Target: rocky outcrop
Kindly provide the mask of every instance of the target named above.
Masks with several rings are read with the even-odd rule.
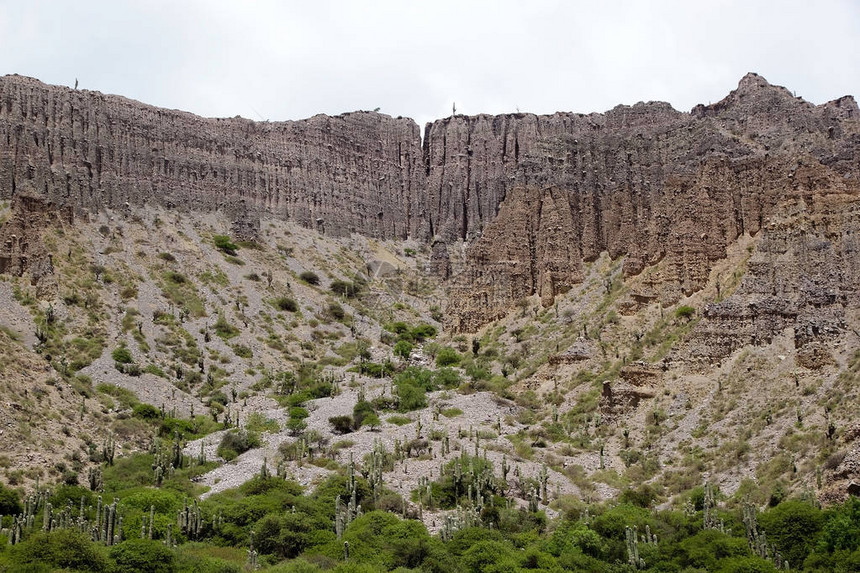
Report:
[[[42,232],[48,225],[63,224],[72,224],[73,214],[70,208],[59,209],[43,198],[27,190],[16,195],[8,218],[0,227],[0,274],[8,274],[14,276],[28,276],[32,285],[36,286],[39,293],[43,295],[55,294],[56,286],[52,256],[48,251],[42,239]]]
[[[748,270],[737,290],[723,302],[708,304],[703,311],[702,318],[675,357],[679,360],[715,363],[743,346],[767,344],[789,327],[793,331],[797,365],[813,369],[832,363],[828,344],[838,339],[846,330],[846,310],[860,308],[860,262],[857,255],[860,250],[860,202],[851,196],[818,197],[809,207],[803,200],[785,207],[789,212],[765,225],[760,241],[748,264]]]
[[[657,366],[641,362],[637,362],[623,368],[619,374],[619,379],[605,382],[603,384],[599,407],[602,415],[610,420],[628,413],[637,408],[642,400],[653,398],[656,394],[662,379],[662,370]]]

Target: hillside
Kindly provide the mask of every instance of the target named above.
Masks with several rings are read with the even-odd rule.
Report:
[[[739,508],[742,500],[760,506],[801,495],[825,505],[844,502],[860,481],[860,428],[856,421],[860,364],[860,112],[850,96],[816,107],[750,73],[723,101],[684,113],[654,102],[593,114],[454,116],[427,125],[423,142],[414,121],[365,112],[279,123],[208,119],[93,92],[71,90],[16,76],[0,77],[0,434],[7,445],[0,457],[0,481],[26,491],[44,484],[104,485],[117,460],[152,459],[144,487],[181,475],[186,493],[219,500],[264,471],[312,490],[335,476],[359,472],[373,490],[373,506],[420,518],[432,534],[471,524],[463,512],[499,495],[512,507],[561,518],[572,508],[641,494],[652,508],[679,508],[706,482]],[[457,471],[459,460],[470,460],[473,481],[452,502],[433,499],[433,487]]]

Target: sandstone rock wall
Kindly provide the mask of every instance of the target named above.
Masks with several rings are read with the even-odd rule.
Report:
[[[120,97],[53,86],[18,76],[0,77],[0,198],[10,198],[25,182],[57,203],[85,210],[153,202],[181,209],[222,209],[234,222],[234,233],[253,237],[260,211],[331,234],[359,233],[382,238],[412,237],[433,243],[433,273],[446,278],[452,270],[445,257],[454,243],[469,245],[465,265],[452,279],[450,327],[470,331],[507,312],[518,299],[538,293],[545,305],[582,278],[583,266],[604,251],[623,260],[628,277],[661,260],[665,271],[652,277],[648,297],[671,302],[702,287],[713,262],[725,256],[725,247],[743,233],[757,234],[780,204],[798,199],[809,205],[822,196],[838,194],[857,198],[860,187],[860,110],[850,96],[817,107],[751,73],[722,102],[683,113],[662,102],[620,106],[604,114],[504,115],[454,116],[427,124],[423,144],[414,121],[365,111],[289,122],[255,122],[243,119],[206,119],[183,112],[159,109]]]
[[[156,108],[117,96],[47,85],[21,76],[0,77],[0,197],[9,198],[25,180],[55,202],[91,210],[152,202],[180,209],[231,209],[237,203],[332,234],[355,232],[382,237],[405,237],[418,231],[425,179],[418,126],[412,120],[359,111],[335,117],[321,115],[299,122],[255,122],[244,119],[207,119],[183,112]]]
[[[818,368],[833,361],[828,347],[843,335],[848,327],[847,312],[860,307],[860,202],[849,196],[818,198],[811,206],[801,202],[784,206],[785,212],[765,227],[758,248],[749,261],[748,270],[737,290],[724,301],[706,306],[701,320],[689,337],[671,359],[683,362],[716,363],[738,349],[748,345],[766,344],[787,328],[793,329],[797,364],[809,368]]]
[[[853,98],[844,98],[816,107],[751,74],[725,100],[709,107],[698,107],[690,114],[677,113],[663,104],[640,104],[582,118],[570,124],[570,131],[562,137],[546,138],[520,163],[496,217],[484,227],[482,235],[469,250],[463,272],[453,282],[449,315],[453,329],[469,331],[506,314],[518,299],[538,293],[546,305],[581,279],[582,265],[606,251],[614,258],[624,256],[624,275],[636,275],[646,267],[662,261],[664,270],[649,277],[652,297],[670,304],[704,286],[713,263],[726,255],[726,247],[744,233],[756,234],[784,204],[797,201],[810,206],[831,196],[848,196],[847,205],[860,199],[860,114]]]

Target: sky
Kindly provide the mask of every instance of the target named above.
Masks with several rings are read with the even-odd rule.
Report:
[[[414,118],[419,124],[452,114],[501,113],[601,112],[620,104],[660,100],[686,112],[696,104],[720,101],[751,70],[817,104],[850,94],[860,97],[860,0],[774,0],[644,1],[506,0],[292,1],[156,0],[136,1],[0,0],[0,74],[17,73],[64,85],[123,95],[152,105],[185,110],[208,117],[241,117],[274,121],[379,108],[385,114]]]

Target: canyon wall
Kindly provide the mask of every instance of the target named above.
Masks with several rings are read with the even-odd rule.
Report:
[[[88,210],[152,202],[177,209],[221,209],[237,222],[238,234],[253,234],[254,226],[246,222],[263,212],[337,236],[354,232],[381,238],[415,238],[433,244],[432,268],[445,279],[452,271],[446,254],[453,243],[468,243],[466,265],[451,277],[450,327],[470,331],[504,314],[522,297],[539,294],[546,304],[581,279],[583,266],[604,251],[623,260],[628,277],[660,261],[666,262],[641,300],[673,301],[702,287],[713,262],[725,256],[726,247],[743,233],[757,234],[780,204],[798,200],[808,204],[831,194],[857,199],[860,188],[860,111],[850,96],[817,107],[751,73],[722,102],[683,113],[662,102],[620,106],[604,114],[505,115],[453,116],[426,125],[423,143],[414,121],[366,111],[287,122],[255,122],[241,118],[211,119],[153,107],[120,97],[54,86],[18,76],[0,77],[0,197],[10,199],[25,183],[57,204]]]
[[[508,313],[518,299],[538,293],[546,306],[582,278],[583,265],[605,251],[613,258],[624,257],[624,276],[634,275],[659,262],[660,270],[649,275],[645,289],[633,295],[640,302],[660,301],[671,304],[703,287],[714,262],[725,257],[727,246],[745,233],[756,235],[785,204],[798,201],[811,207],[831,197],[845,197],[846,206],[860,200],[860,119],[856,102],[850,96],[816,107],[750,73],[726,99],[712,106],[699,106],[686,115],[657,102],[616,108],[605,114],[577,118],[563,137],[543,138],[520,163],[497,213],[468,251],[463,270],[452,282],[450,317],[453,330],[471,331]]]

